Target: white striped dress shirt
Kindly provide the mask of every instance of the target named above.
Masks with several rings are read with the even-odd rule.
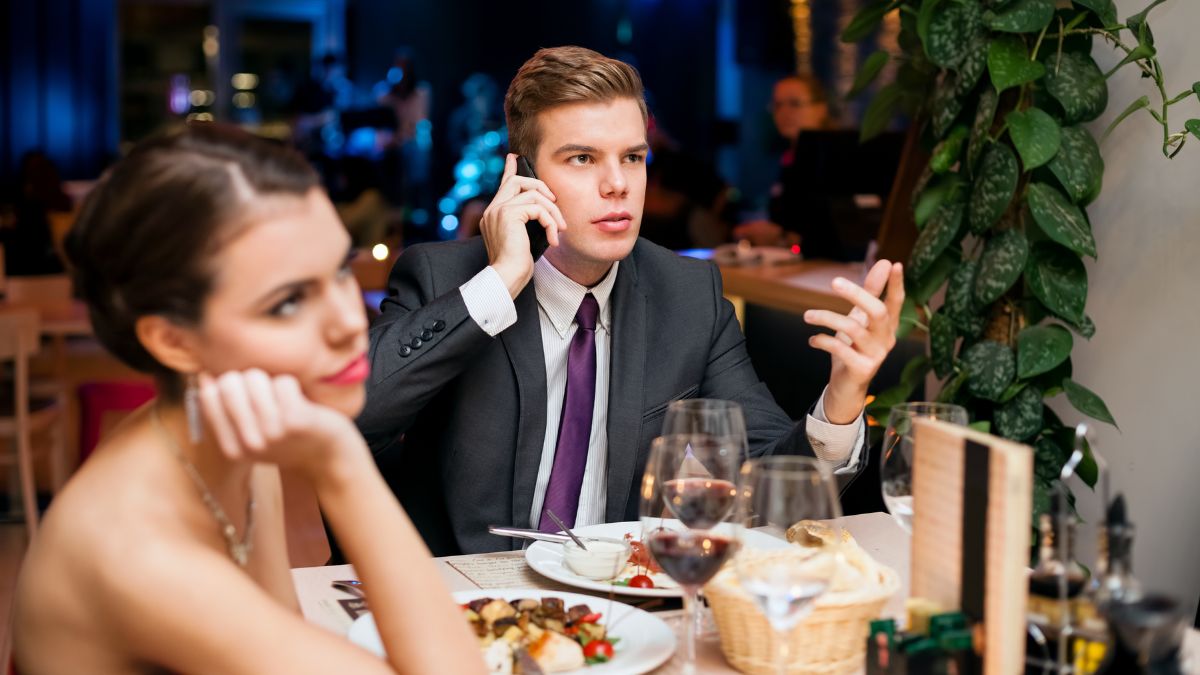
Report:
[[[533,279],[537,301],[546,371],[547,398],[546,430],[529,521],[535,528],[541,517],[541,511],[553,464],[567,378],[567,356],[571,339],[577,329],[575,315],[585,294],[591,291],[600,306],[596,340],[596,390],[588,454],[575,521],[577,527],[605,522],[606,498],[608,385],[611,341],[611,293],[618,272],[619,261],[597,285],[589,289],[569,279],[542,256],[535,265]],[[812,415],[808,416],[806,428],[810,443],[817,457],[836,468],[835,473],[853,473],[856,469],[865,426],[861,418],[848,425],[830,424],[824,416],[823,393]],[[489,265],[460,288],[469,314],[484,331],[494,336],[515,323],[517,316],[514,303],[498,273]]]

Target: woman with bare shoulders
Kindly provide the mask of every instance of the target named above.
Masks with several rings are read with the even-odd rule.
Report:
[[[367,327],[360,291],[348,268],[350,240],[312,171],[297,154],[230,128],[208,125],[143,143],[118,164],[89,197],[67,247],[98,338],[125,363],[156,376],[161,396],[133,415],[106,440],[55,500],[26,558],[15,601],[14,657],[21,675],[49,673],[471,673],[485,670],[479,650],[460,609],[453,603],[424,544],[385,484],[351,419],[365,402]],[[389,659],[385,661],[302,619],[288,566],[279,469],[292,469],[306,478],[366,589]]]

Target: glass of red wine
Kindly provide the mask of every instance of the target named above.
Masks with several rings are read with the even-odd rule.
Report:
[[[672,402],[665,413],[662,435],[667,436],[681,434],[700,434],[740,444],[742,460],[746,457],[748,448],[746,427],[742,407],[737,402],[717,399],[683,399]],[[708,619],[711,615],[703,603],[697,606],[695,635],[703,636],[711,623]]]
[[[738,536],[732,519],[736,511],[736,480],[743,447],[740,439],[723,439],[703,434],[676,434],[656,438],[652,444],[642,485],[641,506],[643,541],[660,568],[683,589],[686,618],[684,673],[695,673],[695,656],[697,597],[700,588],[716,574],[737,548]]]
[[[735,562],[738,578],[743,590],[752,597],[777,634],[776,666],[779,673],[787,673],[789,658],[789,635],[798,622],[810,613],[817,599],[832,583],[838,567],[843,534],[840,524],[841,512],[835,481],[830,470],[814,458],[770,456],[746,461],[740,470],[737,521],[743,526],[742,533],[763,533],[774,536],[745,536]],[[772,540],[785,538],[788,529],[802,521],[805,535],[796,539],[803,545],[780,547]]]

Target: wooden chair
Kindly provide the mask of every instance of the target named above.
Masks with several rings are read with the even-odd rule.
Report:
[[[29,305],[50,306],[58,304],[70,304],[72,296],[72,283],[68,274],[54,274],[52,275],[20,276],[8,276],[5,282],[5,300],[16,304]]]
[[[21,493],[24,518],[30,539],[35,535],[39,516],[37,507],[32,440],[33,434],[48,430],[51,443],[50,459],[54,493],[58,491],[65,480],[65,445],[61,398],[35,398],[31,396],[29,376],[29,359],[38,349],[39,326],[37,313],[31,310],[17,310],[0,313],[0,364],[11,364],[11,378],[0,395],[0,435],[10,439],[15,450],[16,477],[10,483],[10,499],[15,486]]]

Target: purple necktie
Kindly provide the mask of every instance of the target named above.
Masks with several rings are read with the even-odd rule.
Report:
[[[551,510],[569,527],[574,527],[588,451],[595,397],[596,371],[595,329],[599,310],[598,301],[589,293],[584,296],[575,318],[578,328],[570,343],[567,364],[567,382],[558,436],[550,479],[545,495],[539,529],[548,532],[557,532],[560,528],[545,514],[546,510]]]

